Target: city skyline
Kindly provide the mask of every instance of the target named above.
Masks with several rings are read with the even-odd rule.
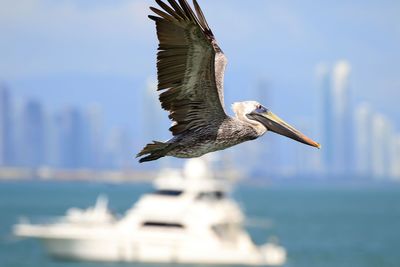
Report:
[[[21,102],[19,108],[16,107],[16,100],[7,87],[3,85],[0,89],[0,101],[1,105],[0,116],[0,166],[31,168],[36,169],[44,167],[63,169],[131,169],[133,164],[133,147],[134,137],[129,134],[127,130],[120,126],[104,127],[102,123],[101,107],[94,105],[89,105],[83,109],[70,106],[61,107],[56,111],[50,113],[39,99],[26,98]]]
[[[354,101],[352,98],[353,88],[348,85],[351,83],[351,64],[343,59],[335,63],[330,70],[326,65],[317,64],[316,73],[321,98],[320,113],[320,127],[319,131],[322,139],[325,143],[325,149],[323,149],[321,158],[324,172],[329,175],[339,175],[350,174],[362,177],[373,178],[377,179],[390,177],[394,179],[399,179],[400,177],[398,170],[400,164],[398,146],[397,142],[400,135],[396,130],[395,122],[380,112],[375,110],[371,103]]]
[[[323,141],[323,149],[319,151],[311,151],[281,139],[277,136],[270,134],[253,144],[246,144],[240,149],[229,149],[215,156],[222,158],[229,158],[242,163],[241,169],[246,171],[250,176],[265,175],[269,177],[294,176],[300,175],[341,177],[348,176],[371,178],[400,178],[400,135],[396,130],[394,122],[380,112],[376,111],[370,103],[363,102],[359,103],[350,100],[351,89],[348,85],[351,81],[351,63],[340,59],[330,68],[325,65],[317,64],[316,73],[320,102],[319,112],[310,117],[306,117],[293,123],[304,131],[320,136]],[[40,99],[26,98],[20,106],[20,111],[11,116],[11,107],[16,107],[14,96],[9,94],[6,85],[2,86],[0,100],[7,104],[9,115],[5,116],[4,110],[0,116],[15,119],[9,121],[14,137],[13,163],[17,166],[30,167],[49,167],[65,169],[136,169],[141,168],[134,158],[135,147],[140,146],[150,135],[155,138],[164,135],[168,126],[165,119],[166,115],[159,107],[154,79],[148,77],[143,88],[143,115],[137,123],[141,129],[140,135],[136,135],[128,130],[104,125],[104,116],[101,105],[90,104],[83,109],[69,106],[61,107],[55,112],[47,112]],[[269,95],[269,104],[273,105],[274,92],[264,80],[252,89],[255,96]],[[151,169],[174,165],[174,158],[145,166]],[[253,156],[248,158],[249,164],[244,164],[243,151]],[[342,132],[332,131],[333,127],[342,127]],[[0,127],[0,136],[4,136],[4,127]],[[262,158],[269,158],[268,164],[263,163]],[[329,144],[336,146],[336,149],[330,149]],[[347,160],[341,160],[343,155],[348,156]]]

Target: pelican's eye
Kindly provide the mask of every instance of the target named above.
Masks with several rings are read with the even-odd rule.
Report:
[[[255,112],[260,113],[264,113],[268,112],[268,109],[262,106],[263,105],[259,105],[257,106],[256,107],[256,108]]]

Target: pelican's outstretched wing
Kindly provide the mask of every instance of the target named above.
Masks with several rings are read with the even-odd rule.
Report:
[[[204,127],[211,123],[218,123],[227,117],[223,107],[223,81],[225,68],[227,60],[218,45],[197,2],[193,0],[196,14],[185,0],[168,0],[170,6],[160,0],[155,0],[164,11],[153,7],[149,8],[159,16],[150,15],[149,18],[156,22],[157,34],[159,41],[157,60],[158,80],[158,90],[163,90],[159,97],[162,107],[170,112],[169,118],[175,122],[170,129],[173,135],[178,135],[188,130],[193,130]]]

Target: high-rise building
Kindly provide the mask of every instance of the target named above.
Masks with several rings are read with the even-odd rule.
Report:
[[[134,160],[134,148],[133,148],[131,136],[128,130],[124,128],[114,128],[111,132],[109,139],[107,143],[106,155],[107,167],[111,168],[124,169],[129,169],[135,161]]]
[[[104,158],[104,143],[103,130],[102,115],[101,108],[97,105],[91,105],[87,111],[87,118],[88,140],[88,151],[87,155],[88,167],[97,169],[102,167],[103,162]]]
[[[60,161],[61,161],[60,156],[61,158],[60,151],[60,128],[59,130],[60,121],[59,123],[60,116],[58,113],[55,117],[54,114],[49,113],[46,119],[46,138],[45,142],[46,146],[46,159],[45,163],[47,166],[54,167],[59,167],[61,166]]]
[[[83,116],[80,110],[73,108],[67,108],[60,113],[56,118],[56,124],[57,130],[56,134],[57,138],[57,150],[58,166],[63,168],[72,169],[81,168],[86,166],[87,144],[87,140],[85,128],[85,124]]]
[[[157,81],[149,78],[146,85],[143,102],[143,137],[144,142],[148,142],[150,140],[156,140],[162,137],[162,130],[169,127],[168,126],[166,118],[168,114],[160,108],[160,103],[158,99],[157,85]]]
[[[333,148],[334,144],[333,135],[333,97],[331,87],[331,82],[330,75],[328,67],[324,63],[317,66],[316,72],[318,85],[320,90],[321,102],[320,111],[321,117],[319,118],[321,126],[321,142],[323,145],[323,149],[321,150],[322,156],[322,167],[326,173],[330,173],[332,169],[333,165]]]
[[[393,151],[392,150],[393,154],[392,153],[393,159],[391,169],[391,175],[393,178],[394,179],[400,181],[400,135],[398,134],[396,134],[393,139],[392,143]]]
[[[344,174],[352,171],[353,149],[353,143],[352,136],[353,138],[352,123],[352,110],[350,106],[349,78],[351,69],[349,63],[346,61],[338,61],[333,68],[332,85],[333,113],[333,126],[331,129],[333,134],[332,138],[333,142],[332,148],[333,158],[333,172],[337,174]]]
[[[355,159],[356,173],[361,176],[366,177],[371,176],[372,144],[373,142],[371,130],[372,126],[372,117],[371,110],[368,104],[364,103],[358,106],[355,111],[354,119],[355,131]]]
[[[22,165],[28,167],[39,167],[44,164],[45,160],[45,154],[46,150],[45,145],[45,123],[43,111],[42,106],[38,101],[30,100],[24,104],[22,112],[21,121],[20,131],[21,129],[20,138],[19,155]]]
[[[391,159],[390,153],[393,137],[393,128],[390,122],[387,118],[380,114],[375,114],[372,118],[372,149],[371,153],[372,157],[372,173],[375,178],[386,178],[390,176],[390,172],[392,157]]]
[[[9,93],[7,88],[4,84],[0,84],[0,165],[10,165],[12,162],[12,148],[11,127],[11,113],[10,98]]]
[[[319,156],[320,152],[319,150],[311,149],[307,146],[305,146],[299,143],[293,143],[294,147],[295,151],[294,150],[296,169],[296,173],[303,175],[312,175],[321,172],[321,164]],[[296,127],[302,131],[300,132],[304,132],[312,134],[312,124],[308,118],[302,118],[296,122]]]

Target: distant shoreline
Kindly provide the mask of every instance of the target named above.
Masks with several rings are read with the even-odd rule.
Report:
[[[159,176],[159,171],[136,171],[132,170],[126,171],[110,170],[98,171],[85,169],[79,170],[35,170],[15,168],[0,168],[0,184],[10,182],[22,183],[26,182],[75,183],[122,184],[150,183]],[[365,177],[346,176],[340,177],[318,176],[300,176],[277,176],[261,176],[249,178],[241,178],[234,183],[238,186],[243,185],[250,187],[267,187],[278,188],[280,187],[291,188],[333,188],[337,189],[342,188],[346,189],[383,188],[387,187],[400,188],[400,180],[376,179]],[[222,173],[217,177],[223,177]]]
[[[7,167],[5,168],[0,168],[0,181],[23,181],[27,180],[44,181],[77,181],[100,182],[112,182],[116,183],[129,182],[140,182],[151,181],[155,176],[157,172],[151,171],[116,170],[94,170],[88,169],[68,170],[58,169],[42,168],[36,169]]]

